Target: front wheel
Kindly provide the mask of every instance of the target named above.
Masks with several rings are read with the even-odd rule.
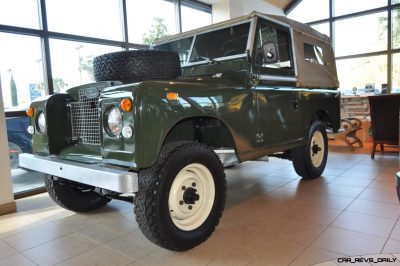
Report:
[[[203,144],[191,142],[176,142],[165,145],[162,149],[158,160],[154,166],[139,173],[139,191],[135,197],[135,215],[140,228],[149,240],[164,248],[176,251],[182,251],[190,249],[206,240],[212,233],[219,222],[224,208],[226,193],[226,181],[223,167],[219,159],[212,149]]]
[[[325,168],[327,160],[328,150],[328,142],[326,130],[325,126],[320,122],[322,121],[317,120],[312,123],[309,129],[306,145],[301,146],[296,148],[291,151],[291,155],[294,167],[297,174],[305,179],[311,179],[316,178],[321,176]]]

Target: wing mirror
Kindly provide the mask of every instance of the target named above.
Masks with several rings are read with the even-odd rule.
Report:
[[[262,47],[262,49],[264,60],[267,64],[271,64],[274,63],[279,62],[279,55],[276,43],[270,42],[272,43],[264,43]]]

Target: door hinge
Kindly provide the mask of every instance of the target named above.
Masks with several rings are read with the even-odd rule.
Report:
[[[256,143],[263,143],[264,141],[263,137],[263,133],[256,133],[255,137],[256,141]]]

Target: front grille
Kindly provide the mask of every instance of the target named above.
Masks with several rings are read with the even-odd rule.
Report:
[[[92,98],[88,98],[85,93],[86,89],[79,89],[79,101],[71,103],[72,123],[73,138],[80,139],[82,143],[87,144],[101,145],[100,134],[101,130],[100,128],[100,124],[99,99],[99,95]]]

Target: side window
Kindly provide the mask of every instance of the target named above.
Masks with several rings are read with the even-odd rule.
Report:
[[[323,65],[324,65],[324,61],[323,50],[318,46],[306,43],[304,43],[304,57],[305,61],[316,64]]]
[[[282,70],[283,74],[288,73],[284,70],[293,70],[293,64],[291,52],[291,43],[290,34],[289,30],[281,26],[275,25],[271,23],[265,22],[261,22],[258,28],[257,32],[256,41],[256,45],[255,64],[258,66],[269,69]]]

